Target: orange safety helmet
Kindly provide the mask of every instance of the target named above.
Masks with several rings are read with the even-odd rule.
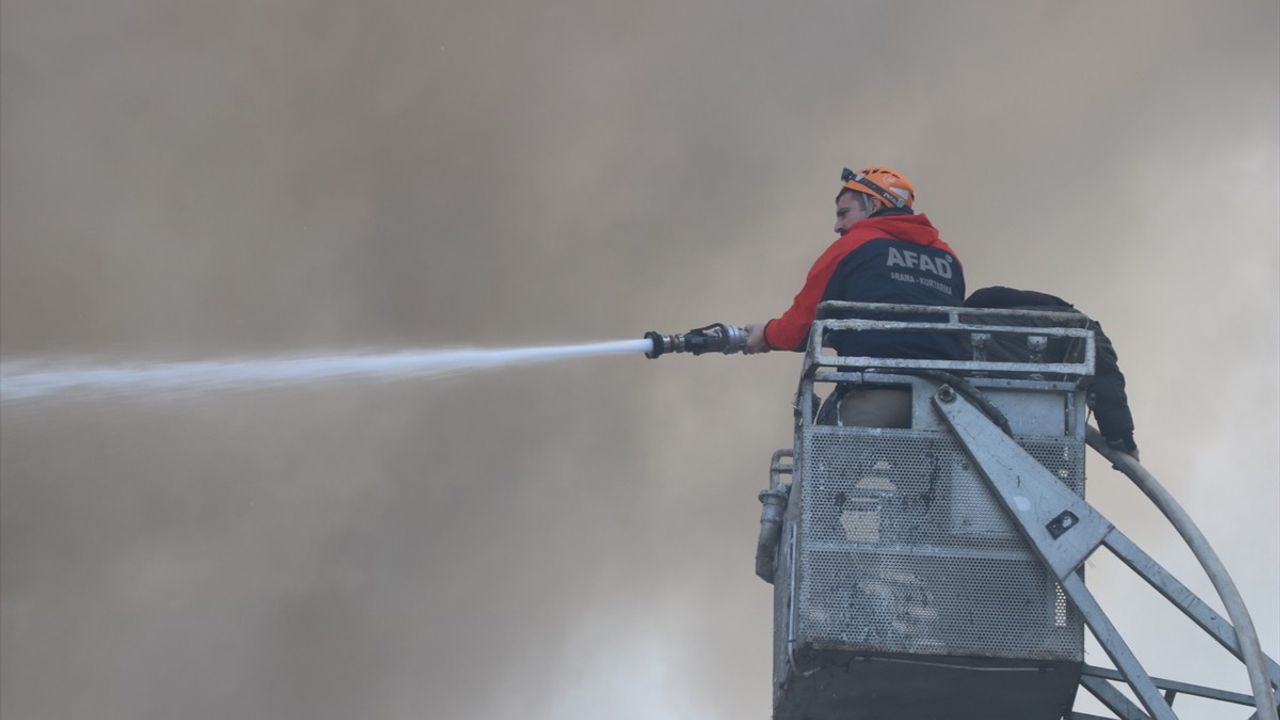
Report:
[[[906,176],[895,170],[883,167],[867,167],[856,171],[844,167],[841,177],[844,188],[869,195],[883,202],[889,207],[900,208],[910,208],[915,200],[914,186]]]

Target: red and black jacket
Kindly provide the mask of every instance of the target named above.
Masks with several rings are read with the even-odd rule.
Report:
[[[925,215],[914,215],[907,211],[885,210],[855,224],[817,259],[789,310],[766,324],[765,339],[772,349],[803,351],[820,302],[828,300],[950,306],[960,305],[966,297],[962,265]],[[849,356],[937,358],[960,358],[964,350],[955,339],[939,333],[863,332],[832,333],[831,342],[839,354]]]

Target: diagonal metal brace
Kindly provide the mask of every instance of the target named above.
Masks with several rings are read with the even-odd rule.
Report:
[[[1122,720],[1150,720],[1150,716],[1144,713],[1118,690],[1104,679],[1087,675],[1081,677],[1081,685],[1112,711]]]
[[[967,400],[944,385],[934,396],[933,402],[989,484],[998,500],[1060,582],[1073,573],[1102,543],[1113,528],[1111,523],[1006,435]]]
[[[1252,707],[1255,703],[1254,698],[1250,695],[1234,692],[1183,682],[1160,678],[1152,678],[1153,683],[1159,688],[1166,691],[1166,698],[1169,693],[1178,693]],[[1104,679],[1123,681],[1123,674],[1108,668],[1089,665],[1084,665],[1082,669],[1083,675]]]
[[[1105,540],[1114,529],[1110,522],[1061,482],[974,406],[948,386],[942,385],[932,399],[933,405],[953,432],[1007,513],[1034,551],[1057,578],[1064,592],[1080,613],[1112,661],[1124,676],[1151,718],[1158,720],[1176,720],[1176,716],[1133,653],[1075,571]]]
[[[1108,535],[1104,543],[1113,554],[1204,630],[1234,656],[1238,659],[1244,660],[1235,628],[1184,585],[1165,570],[1130,539],[1117,529]],[[1269,657],[1263,656],[1264,670],[1273,686],[1280,687],[1280,666]]]

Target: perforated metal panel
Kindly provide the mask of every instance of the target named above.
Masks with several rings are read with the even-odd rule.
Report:
[[[795,549],[796,571],[795,641],[818,647],[844,648],[867,653],[983,656],[1039,660],[1079,660],[1083,636],[1080,616],[1062,598],[1061,591],[1013,527],[950,433],[933,431],[822,427],[803,429],[799,468],[800,512]],[[1084,493],[1083,443],[1069,437],[1026,437],[1018,443],[1077,493]]]

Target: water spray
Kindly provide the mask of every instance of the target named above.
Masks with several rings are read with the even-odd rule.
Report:
[[[440,378],[474,371],[584,357],[640,353],[652,359],[667,353],[734,353],[742,351],[748,335],[744,328],[717,323],[676,335],[647,334],[641,339],[576,345],[499,349],[468,348],[356,354],[245,358],[182,362],[100,363],[5,359],[0,364],[0,404],[20,403],[71,394],[84,399],[129,396],[187,396],[233,389],[257,389],[332,380],[363,380],[386,381],[416,378]]]
[[[748,337],[747,329],[722,323],[715,323],[680,334],[664,335],[651,331],[644,335],[644,339],[652,341],[652,350],[645,352],[646,357],[653,359],[668,353],[689,353],[695,355],[716,352],[726,354],[740,353],[744,348]]]

